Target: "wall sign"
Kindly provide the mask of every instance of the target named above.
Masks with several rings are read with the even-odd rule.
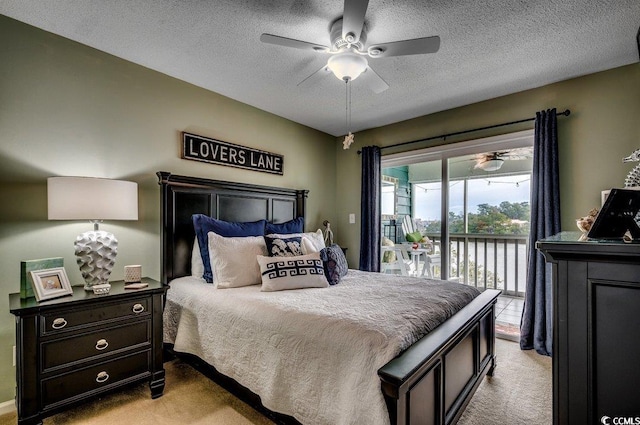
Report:
[[[283,155],[268,152],[250,148],[183,132],[183,141],[182,158],[192,160],[247,169],[275,174],[283,175]]]

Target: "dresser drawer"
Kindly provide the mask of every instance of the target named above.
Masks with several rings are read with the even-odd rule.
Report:
[[[147,297],[142,297],[123,301],[115,303],[103,304],[89,308],[68,310],[61,310],[54,312],[47,312],[41,315],[42,330],[42,335],[52,334],[92,325],[100,322],[134,317],[150,313],[151,307],[151,298]]]
[[[133,381],[150,375],[150,350],[124,357],[73,372],[48,379],[42,381],[42,409],[53,408],[56,403],[73,401],[76,397],[116,386],[119,383],[128,380]]]
[[[98,330],[92,332],[65,338],[60,338],[41,343],[42,363],[42,373],[46,372],[50,369],[81,360],[89,360],[96,356],[102,355],[146,343],[150,344],[151,332],[151,322],[147,320],[142,320],[127,325]]]

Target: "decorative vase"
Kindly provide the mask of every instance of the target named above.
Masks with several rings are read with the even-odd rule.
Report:
[[[84,290],[93,291],[92,286],[108,283],[109,277],[114,266],[117,253],[117,240],[113,234],[102,230],[88,231],[78,236],[75,242],[75,253],[80,270],[85,282]]]

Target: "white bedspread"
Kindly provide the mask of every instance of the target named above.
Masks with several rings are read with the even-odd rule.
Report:
[[[293,416],[304,424],[334,425],[345,424],[388,424],[389,420],[377,373],[378,369],[472,300],[479,293],[475,289],[461,284],[349,270],[341,283],[333,287],[260,293],[260,286],[226,289],[217,289],[200,279],[189,277],[174,280],[168,292],[164,318],[164,342],[173,343],[176,351],[194,354],[260,396],[264,405],[271,410]]]

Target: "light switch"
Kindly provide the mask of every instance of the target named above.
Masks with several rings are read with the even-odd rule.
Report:
[[[355,224],[356,222],[355,214],[354,213],[350,213],[349,216],[349,223],[351,224]]]

